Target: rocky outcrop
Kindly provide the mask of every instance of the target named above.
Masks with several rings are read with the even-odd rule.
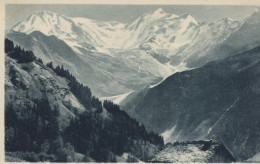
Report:
[[[10,106],[16,109],[25,109],[27,105],[34,106],[37,101],[43,99],[48,99],[49,105],[54,109],[56,106],[59,110],[60,114],[60,126],[62,129],[68,125],[71,119],[71,118],[75,117],[74,112],[81,112],[85,111],[85,108],[70,91],[68,84],[68,80],[60,77],[55,74],[51,69],[36,61],[28,63],[18,63],[13,59],[6,55],[5,60],[5,107]]]
[[[207,162],[207,163],[211,162],[216,163],[233,162],[236,160],[233,156],[222,143],[215,143],[211,141],[193,141],[191,142],[186,142],[180,143],[168,144],[150,160],[150,162],[163,163],[181,163],[198,162],[202,163]]]

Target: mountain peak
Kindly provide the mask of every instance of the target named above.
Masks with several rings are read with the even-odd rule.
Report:
[[[250,15],[253,16],[259,16],[260,14],[260,8],[256,8],[252,14]]]
[[[144,13],[143,17],[147,19],[147,18],[150,19],[159,19],[168,15],[162,8],[158,8],[157,10],[151,11],[147,13]]]
[[[181,15],[180,18],[184,19],[189,22],[191,22],[198,26],[200,23],[198,20],[191,15],[189,14],[183,14],[185,15]]]
[[[259,24],[260,20],[260,8],[256,8],[254,12],[253,12],[248,16],[244,19],[244,22],[251,24]]]
[[[53,12],[47,11],[43,10],[45,11],[37,11],[28,16],[25,20],[18,23],[14,25],[11,29],[11,30],[20,32],[24,33],[29,34],[34,31],[40,31],[44,34],[47,35],[51,35],[65,33],[71,32],[70,31],[71,28],[69,28],[73,22],[72,21],[71,19],[67,17]]]
[[[50,16],[59,15],[56,13],[45,10],[41,10],[43,11],[37,11],[32,14],[32,15],[37,16],[50,15]]]
[[[236,21],[228,17],[225,17],[221,19],[216,22],[226,22],[229,23],[234,22]]]
[[[166,13],[162,8],[159,8],[153,12],[156,14],[166,14]]]
[[[187,18],[195,18],[189,14],[184,14],[179,17],[186,19]]]
[[[40,10],[42,11],[37,11],[28,16],[27,19],[29,18],[38,17],[42,19],[45,18],[50,19],[54,19],[55,17],[58,18],[56,17],[61,17],[65,19],[70,19],[70,18],[64,15],[57,13],[45,10]]]

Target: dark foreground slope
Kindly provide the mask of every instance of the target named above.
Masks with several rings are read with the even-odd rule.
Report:
[[[184,141],[199,140],[207,138],[213,139],[223,143],[235,155],[236,159],[243,160],[251,157],[260,151],[260,65],[260,46],[251,50],[222,60],[211,62],[202,67],[188,71],[177,73],[169,77],[163,82],[157,86],[140,93],[128,103],[123,106],[123,109],[145,125],[149,130],[153,130],[159,133],[163,133],[166,142]]]
[[[77,81],[75,77],[62,67],[53,68],[52,64],[44,65],[40,59],[36,59],[33,53],[14,46],[12,41],[6,39],[5,46],[5,148],[7,161],[40,161],[63,162],[116,162],[126,153],[130,154],[126,160],[135,161],[138,159],[145,161],[153,155],[163,144],[162,138],[156,134],[147,132],[145,127],[130,117],[116,105],[106,100],[103,104],[96,97],[92,96],[90,89]]]

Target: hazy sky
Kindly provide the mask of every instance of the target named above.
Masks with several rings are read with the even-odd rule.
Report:
[[[15,5],[6,5],[6,28],[8,29],[16,23],[24,19],[29,15],[36,11],[46,10],[58,13],[65,15],[69,17],[86,17],[92,19],[106,21],[118,21],[124,23],[128,23],[132,21],[146,12],[153,11],[161,7],[165,12],[180,15],[188,13],[196,18],[201,21],[213,22],[224,17],[229,17],[235,20],[241,20],[251,13],[256,9],[256,6],[212,6],[192,5],[194,6],[186,5],[81,5],[52,5],[54,4],[48,5],[25,5],[17,4]]]

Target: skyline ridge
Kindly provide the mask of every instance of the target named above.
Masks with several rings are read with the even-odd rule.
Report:
[[[39,11],[47,11],[55,13],[66,16],[71,18],[82,17],[88,18],[93,20],[109,22],[114,21],[123,23],[128,24],[136,19],[141,16],[148,13],[152,13],[159,9],[163,11],[168,14],[174,14],[179,16],[187,14],[191,15],[195,18],[201,22],[205,22],[210,23],[215,22],[220,19],[224,17],[228,17],[234,20],[240,21],[247,17],[251,13],[256,10],[256,6],[238,6],[240,7],[230,6],[222,6],[224,7],[216,6],[181,6],[171,5],[167,6],[157,5],[147,5],[143,7],[135,5],[126,6],[122,5],[118,6],[108,5],[66,5],[33,5],[35,6],[27,5],[7,5],[6,16],[7,21],[6,24],[6,29],[10,29],[14,24],[22,20],[27,16]],[[11,11],[18,11],[16,10],[22,11],[17,14],[12,14]],[[235,10],[237,12],[231,12]],[[237,7],[239,10],[236,10]]]

